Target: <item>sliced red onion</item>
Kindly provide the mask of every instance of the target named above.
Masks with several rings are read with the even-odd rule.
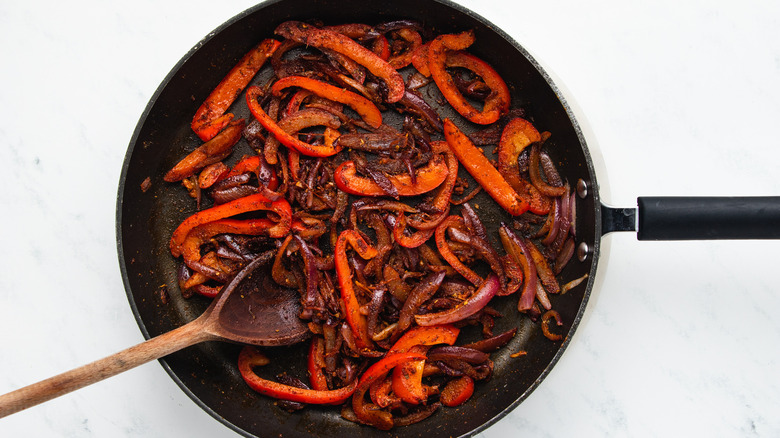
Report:
[[[561,289],[561,294],[563,294],[582,283],[584,280],[588,278],[588,274],[586,273],[581,277],[571,281],[571,282],[565,284]]]
[[[312,308],[316,306],[316,299],[318,291],[318,275],[317,264],[314,256],[307,243],[300,236],[296,235],[294,237],[299,245],[301,255],[303,259],[306,276],[306,293],[303,304],[305,309],[311,310]]]
[[[537,281],[536,292],[536,296],[542,306],[546,310],[551,310],[552,306],[546,291],[541,283]]]
[[[499,349],[508,343],[517,333],[517,327],[514,328],[495,336],[468,344],[463,346],[485,352],[487,353]]]
[[[486,228],[472,207],[468,203],[464,203],[462,206],[463,209],[462,214],[466,223],[468,228],[477,236],[481,238],[486,241],[488,241],[488,238]]]
[[[563,196],[561,199],[561,222],[560,226],[559,235],[557,238],[562,244],[564,239],[569,236],[568,235],[572,224],[571,217],[570,188],[568,182],[565,186],[565,191]]]
[[[409,293],[400,312],[397,329],[396,333],[401,333],[411,326],[412,318],[418,318],[414,314],[424,302],[431,298],[436,291],[438,290],[444,279],[445,275],[445,271],[440,271],[429,274],[423,278],[418,285],[413,288]],[[418,322],[419,325],[423,325]]]
[[[441,360],[443,361],[455,359],[458,360],[462,360],[470,364],[475,365],[481,364],[487,361],[490,358],[488,354],[479,350],[467,347],[459,346],[451,346],[447,345],[433,348],[428,352],[428,360],[433,362]]]
[[[553,318],[556,322],[557,326],[562,326],[563,324],[560,314],[554,310],[549,310],[543,314],[541,320],[541,326],[544,336],[553,341],[557,341],[562,339],[563,335],[553,333],[549,331],[549,321]]]
[[[563,245],[560,251],[556,257],[554,264],[554,271],[555,275],[560,274],[572,257],[574,253],[575,247],[575,243],[574,238],[570,237],[566,241]]]
[[[570,220],[570,231],[569,229],[571,235],[576,237],[576,199],[577,195],[576,191],[573,191],[570,196],[569,202]]]
[[[415,315],[415,320],[419,326],[426,326],[451,323],[462,320],[473,315],[485,307],[488,303],[496,294],[500,288],[500,283],[498,277],[494,274],[490,274],[476,292],[469,298],[457,305],[445,311],[420,315]]]
[[[506,224],[502,224],[499,230],[500,235],[505,248],[523,268],[524,272],[524,284],[518,304],[518,311],[524,312],[529,310],[533,307],[538,282],[536,266],[531,256],[530,251],[522,240],[516,236]]]
[[[547,236],[543,239],[541,243],[548,246],[554,242],[559,233],[561,221],[561,213],[562,207],[561,198],[560,197],[553,199],[553,204],[551,210],[549,214],[552,219],[548,232]]]

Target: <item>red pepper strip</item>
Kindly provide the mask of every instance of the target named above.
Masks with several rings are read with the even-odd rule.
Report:
[[[430,77],[431,75],[430,69],[428,65],[428,52],[430,43],[425,43],[418,47],[414,52],[412,58],[412,64],[417,70],[421,74],[426,77]]]
[[[377,255],[377,250],[366,242],[356,230],[344,230],[337,238],[335,253],[335,267],[341,291],[341,298],[345,309],[347,322],[353,334],[358,348],[364,349],[371,348],[373,344],[368,332],[366,318],[360,311],[360,304],[355,293],[352,278],[352,273],[346,252],[348,244],[364,259],[371,259]]]
[[[525,148],[536,142],[541,141],[541,136],[531,123],[524,119],[518,117],[509,121],[503,131],[500,140],[498,150],[498,164],[497,169],[509,184],[520,196],[524,196],[529,204],[529,208],[533,213],[543,215],[548,213],[552,205],[550,198],[542,194],[530,183],[521,177],[518,164],[518,158]]]
[[[231,105],[260,69],[268,58],[271,57],[280,44],[277,40],[267,39],[260,43],[243,57],[230,71],[211,93],[197,111],[194,116],[191,125],[194,132],[204,141],[208,141],[220,132],[234,117],[232,113],[224,114]]]
[[[388,430],[392,428],[393,424],[392,416],[389,412],[377,410],[374,406],[365,403],[365,394],[372,383],[382,378],[395,367],[406,362],[418,360],[425,360],[426,356],[415,352],[408,351],[406,352],[389,354],[384,357],[367,369],[360,378],[358,385],[352,398],[352,407],[357,417],[360,421],[374,426],[381,430]]]
[[[186,251],[184,247],[190,239],[199,241],[203,243],[210,238],[218,234],[230,233],[234,234],[251,235],[257,235],[266,234],[273,238],[281,238],[286,236],[290,232],[292,218],[283,206],[287,202],[285,201],[279,204],[282,208],[270,208],[276,212],[281,212],[284,217],[279,222],[275,222],[269,219],[222,219],[200,225],[192,229],[188,234],[185,243],[182,247],[182,255]]]
[[[323,370],[325,367],[324,353],[325,355],[325,343],[323,338],[315,335],[312,339],[309,350],[307,366],[308,364],[309,379],[311,387],[315,390],[328,390],[328,386],[326,376]]]
[[[298,87],[309,91],[321,97],[337,102],[345,104],[355,110],[366,123],[373,128],[379,128],[382,124],[382,116],[380,111],[375,104],[364,97],[343,88],[340,88],[318,80],[301,76],[286,76],[276,81],[270,90],[275,96],[280,97],[284,88],[294,87]]]
[[[242,137],[242,132],[246,123],[244,119],[233,122],[223,131],[218,135],[207,141],[193,151],[180,161],[164,176],[164,180],[168,182],[174,182],[179,181],[192,175],[199,170],[206,166],[220,161],[232,152],[232,148]]]
[[[448,170],[445,161],[440,157],[435,157],[424,167],[417,169],[416,182],[412,183],[410,174],[404,174],[387,176],[389,180],[396,189],[399,196],[416,196],[431,191],[440,185],[447,178]],[[385,191],[371,179],[362,177],[356,175],[356,167],[354,161],[345,161],[335,171],[334,178],[338,188],[347,193],[363,196],[386,196]]]
[[[269,219],[250,219],[246,220],[222,219],[200,225],[194,228],[190,231],[181,247],[181,251],[185,264],[194,270],[200,272],[201,253],[200,248],[204,243],[216,235],[227,233],[233,233],[245,235],[254,235],[271,234],[270,230],[276,226],[277,224]],[[277,234],[282,229],[277,229]]]
[[[450,324],[425,327],[417,326],[408,331],[393,345],[388,354],[412,350],[418,347],[418,352],[425,353],[430,346],[442,343],[454,345],[460,330]],[[394,393],[409,404],[419,404],[424,402],[428,395],[422,383],[425,361],[420,360],[407,363],[395,368],[392,379]],[[426,348],[420,349],[420,345]]]
[[[200,211],[190,216],[181,223],[173,232],[170,242],[170,249],[175,258],[181,255],[181,247],[190,231],[197,226],[210,222],[250,211],[263,210],[270,210],[276,212],[282,218],[291,218],[292,214],[290,205],[286,200],[282,199],[272,202],[260,193],[247,196],[216,206]]]
[[[445,386],[440,395],[440,401],[444,406],[451,407],[459,406],[468,400],[473,395],[474,389],[474,380],[468,376],[462,376],[451,381]]]
[[[210,188],[213,184],[222,179],[230,173],[230,169],[221,161],[207,166],[203,169],[198,177],[198,186],[202,189]]]
[[[305,240],[309,240],[321,236],[327,232],[327,228],[324,222],[313,218],[303,218],[301,219],[295,218],[292,223],[291,230]]]
[[[435,209],[439,211],[444,211],[448,209],[450,204],[451,196],[457,181],[459,162],[449,145],[447,141],[435,141],[431,143],[432,150],[436,153],[441,153],[445,154],[448,171],[448,176],[444,183],[437,194],[431,205]]]
[[[365,67],[373,74],[384,81],[388,88],[387,103],[393,103],[403,99],[405,87],[403,77],[383,59],[350,38],[337,32],[326,29],[321,29],[299,21],[287,21],[276,28],[275,33],[284,37],[318,48],[326,48],[342,54],[352,59]]]
[[[312,95],[310,91],[302,89],[297,91],[290,99],[284,111],[285,116],[289,115],[299,110],[305,99]]]
[[[529,208],[528,203],[518,195],[491,163],[481,150],[475,146],[467,136],[461,132],[451,120],[444,119],[444,135],[450,147],[461,163],[466,169],[499,205],[514,216],[518,216],[526,212]]]
[[[460,51],[469,47],[475,40],[473,31],[468,31],[458,34],[447,34],[441,35],[431,41],[428,50],[428,67],[436,85],[451,106],[460,114],[471,122],[481,124],[489,124],[497,121],[500,116],[508,111],[511,99],[508,88],[498,73],[490,66],[478,58]],[[447,65],[455,67],[464,67],[477,73],[492,91],[485,101],[481,111],[474,108],[460,92],[454,82],[453,78],[446,70]]]
[[[484,280],[477,274],[460,261],[457,257],[451,250],[445,239],[446,230],[451,227],[465,229],[466,227],[462,217],[453,215],[446,218],[435,230],[435,241],[438,249],[443,258],[459,273],[470,282],[476,286],[482,284]]]
[[[416,360],[399,365],[393,370],[392,377],[392,384],[393,392],[405,402],[413,405],[417,405],[423,403],[427,400],[428,394],[425,387],[422,382],[423,375],[425,364],[425,360]],[[410,352],[417,352],[421,354],[426,354],[430,346],[423,346],[419,345],[409,349]]]
[[[257,177],[259,182],[270,190],[276,190],[279,185],[279,180],[275,169],[268,164],[263,157],[256,155],[243,157],[238,163],[236,163],[233,167],[227,177],[240,175],[247,172],[253,172]]]
[[[262,394],[279,399],[311,404],[339,404],[346,400],[353,395],[358,384],[357,380],[347,386],[334,390],[318,390],[304,389],[279,383],[261,378],[253,371],[253,367],[267,364],[268,360],[255,346],[245,346],[240,353],[238,360],[238,368],[245,382],[254,390]]]
[[[444,325],[422,326],[415,326],[404,333],[393,345],[388,352],[388,354],[406,351],[416,345],[434,345],[444,343],[450,345],[454,344],[459,334],[460,329],[450,324],[442,324]]]
[[[247,90],[246,95],[247,103],[252,114],[260,123],[267,130],[284,145],[301,153],[308,156],[319,157],[326,157],[334,155],[342,149],[336,145],[314,145],[301,141],[296,137],[288,133],[264,112],[257,99],[262,94],[262,90],[257,86],[252,86]]]
[[[434,235],[435,229],[424,230],[420,230],[410,235],[404,234],[407,226],[407,220],[403,212],[401,212],[395,223],[393,230],[393,236],[396,242],[403,247],[410,248],[417,248],[426,242],[430,237]]]
[[[396,55],[391,55],[388,62],[393,68],[400,69],[409,65],[412,61],[415,50],[422,45],[422,38],[418,32],[408,28],[402,28],[397,31],[398,36],[410,43],[409,47],[401,53]]]
[[[373,44],[372,51],[384,61],[389,61],[391,54],[389,42],[387,38],[383,35],[379,35],[375,40]]]
[[[433,152],[445,154],[448,171],[447,177],[440,187],[430,205],[434,210],[438,210],[441,213],[427,220],[420,220],[414,217],[409,217],[408,224],[419,230],[426,230],[435,229],[448,215],[452,193],[456,184],[458,176],[458,159],[453,153],[446,141],[435,141],[431,143]]]
[[[371,384],[369,388],[369,394],[372,402],[381,408],[385,408],[401,401],[401,399],[392,393],[392,379],[387,377],[384,379],[380,379]]]
[[[487,63],[483,60],[471,54],[464,51],[447,52],[445,64],[448,67],[464,68],[470,70],[482,78],[482,81],[489,87],[491,91],[484,104],[479,117],[496,111],[500,114],[505,114],[509,111],[511,100],[510,92],[505,82],[498,73]],[[489,124],[487,117],[481,124]]]

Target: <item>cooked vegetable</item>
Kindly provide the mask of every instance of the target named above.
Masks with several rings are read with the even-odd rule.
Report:
[[[526,112],[510,107],[511,95],[497,70],[467,51],[476,38],[472,32],[434,35],[417,22],[401,20],[373,25],[358,23],[324,26],[294,21],[279,24],[275,32],[282,40],[268,39],[249,52],[215,89],[194,117],[192,128],[204,141],[170,170],[164,180],[181,183],[196,200],[197,210],[175,227],[170,240],[171,255],[183,261],[177,277],[183,295],[212,299],[239,269],[259,256],[272,260],[266,282],[299,291],[302,310],[298,317],[307,321],[311,334],[305,360],[308,376],[261,377],[259,367],[269,362],[257,347],[244,347],[238,358],[238,370],[251,389],[280,400],[279,407],[295,412],[310,404],[340,405],[343,418],[385,430],[424,420],[442,407],[462,406],[493,372],[492,353],[515,358],[506,351],[518,331],[516,327],[494,335],[495,319],[532,318],[550,340],[563,339],[568,321],[554,310],[556,299],[587,277],[561,285],[557,277],[574,254],[576,205],[569,183],[558,172],[545,143],[550,133],[539,132]],[[511,222],[497,227],[483,221],[481,208],[507,212]],[[518,313],[503,316],[493,308],[494,300],[516,300]],[[227,110],[234,101],[247,106],[252,121],[235,120]],[[442,119],[435,106],[450,105],[458,114]],[[481,146],[497,145],[496,160]],[[269,75],[257,74],[270,57]],[[488,194],[477,206],[475,196],[483,190]],[[553,318],[560,328],[553,332],[549,326]],[[475,133],[471,123],[487,125]]]

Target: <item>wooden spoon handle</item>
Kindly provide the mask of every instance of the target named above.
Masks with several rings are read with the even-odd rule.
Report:
[[[203,324],[201,320],[195,320],[183,326],[107,357],[0,396],[0,418],[36,405],[123,372],[145,363],[162,357],[191,345],[208,340],[217,338],[203,329]]]

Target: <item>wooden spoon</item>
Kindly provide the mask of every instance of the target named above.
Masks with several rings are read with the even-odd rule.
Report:
[[[259,257],[250,263],[229,282],[201,316],[185,325],[110,356],[0,396],[0,418],[25,409],[97,382],[200,342],[222,340],[264,346],[276,346],[293,344],[304,340],[309,334],[308,327],[298,316],[300,312],[299,296],[296,291],[281,288],[261,289],[262,279],[266,274],[265,269],[257,269],[269,261],[268,257]]]

